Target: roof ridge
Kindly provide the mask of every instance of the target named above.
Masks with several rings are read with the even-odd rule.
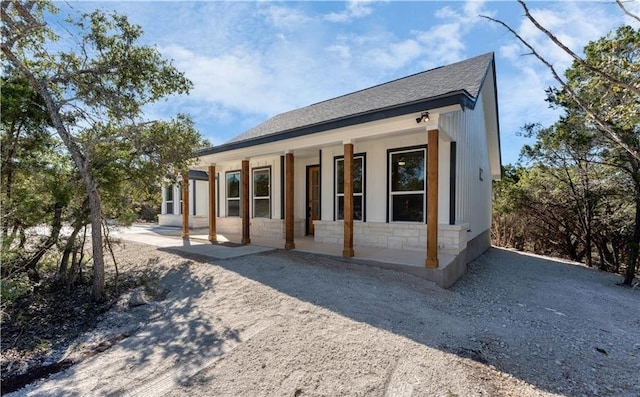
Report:
[[[317,105],[327,102],[373,89],[382,86],[403,80],[415,77],[419,75],[431,72],[439,69],[446,68],[457,65],[458,64],[472,61],[478,58],[490,55],[494,56],[494,52],[490,52],[482,54],[473,57],[462,60],[449,64],[441,65],[430,69],[415,73],[371,86],[358,90],[324,100],[307,105],[302,107],[289,110],[279,114],[272,116],[275,117]]]

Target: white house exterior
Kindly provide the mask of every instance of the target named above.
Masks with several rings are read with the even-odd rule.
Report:
[[[194,170],[190,170],[188,175],[189,197],[189,210],[188,225],[190,229],[208,227],[209,223],[208,203],[209,199],[208,176],[206,172]],[[159,225],[181,227],[183,210],[182,201],[182,192],[179,185],[171,185],[163,188],[162,195],[162,206],[159,221]]]
[[[197,169],[186,175],[188,190],[165,192],[160,225],[208,226],[210,240],[223,233],[242,234],[242,243],[250,243],[252,236],[281,239],[286,249],[295,248],[295,238],[312,235],[315,242],[344,245],[344,257],[352,257],[359,246],[386,247],[395,249],[426,250],[425,273],[442,286],[449,287],[464,271],[467,264],[490,246],[491,200],[492,181],[501,178],[501,165],[494,55],[490,53],[443,67],[434,69],[279,115],[222,145],[199,151]],[[180,216],[179,193],[189,194],[189,217]],[[440,259],[445,256],[449,258],[443,267]]]

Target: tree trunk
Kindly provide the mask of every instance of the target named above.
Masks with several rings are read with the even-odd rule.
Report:
[[[599,270],[604,271],[608,271],[608,265],[610,262],[610,254],[608,253],[608,249],[606,245],[606,242],[596,242],[595,244],[598,255],[600,259],[599,268]]]
[[[635,197],[635,216],[633,237],[629,245],[629,253],[627,267],[624,280],[624,285],[631,286],[635,275],[637,265],[640,246],[640,181],[636,176]],[[633,170],[637,172],[637,167]]]
[[[587,204],[586,213],[587,211],[585,222],[585,264],[589,267],[593,267],[592,256],[592,211],[590,203],[587,200]]]
[[[83,222],[77,222],[74,224],[74,228],[65,245],[62,258],[60,264],[59,273],[62,278],[66,280],[68,277],[68,266],[69,258],[74,249],[75,241],[80,230],[84,227]]]
[[[618,244],[614,242],[612,242],[612,248],[613,262],[615,265],[615,270],[614,268],[615,273],[619,273],[621,264],[620,249]]]
[[[85,224],[83,234],[82,241],[79,247],[73,246],[72,249],[72,255],[71,264],[66,281],[66,293],[69,294],[72,288],[76,283],[79,278],[81,279],[82,264],[83,258],[83,254],[86,240],[87,230]],[[78,260],[78,253],[80,253],[80,257]]]
[[[39,247],[35,254],[25,262],[25,268],[30,280],[34,282],[39,282],[40,278],[37,269],[37,264],[48,250],[55,244],[57,243],[62,225],[62,213],[64,206],[60,203],[56,201],[54,208],[54,214],[51,226],[51,231],[49,236],[43,245]]]
[[[89,193],[89,203],[91,214],[92,236],[93,266],[93,290],[94,300],[99,302],[104,300],[105,296],[105,287],[104,264],[102,230],[102,210],[100,197],[96,187],[94,178],[89,174],[88,182],[93,184],[91,191]]]
[[[16,128],[16,135],[13,134],[14,128],[13,123],[9,131],[10,135],[9,150],[6,156],[6,158],[2,159],[2,168],[5,170],[7,179],[5,188],[6,190],[6,197],[7,203],[11,201],[13,181],[14,176],[13,175],[14,168],[13,159],[20,133],[20,127]],[[2,222],[2,241],[6,241],[9,228],[9,218],[3,213]]]
[[[101,225],[102,221],[102,210],[100,197],[97,188],[97,182],[89,170],[88,161],[83,155],[79,146],[70,132],[66,129],[57,105],[52,94],[47,87],[46,82],[38,80],[28,67],[22,63],[9,47],[2,45],[2,51],[8,59],[29,81],[42,98],[45,104],[53,125],[71,155],[73,160],[81,175],[88,197],[91,216],[92,232],[93,267],[93,296],[96,301],[103,301],[105,297],[104,274],[104,263]]]

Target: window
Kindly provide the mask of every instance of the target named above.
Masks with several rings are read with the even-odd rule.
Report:
[[[260,218],[271,218],[270,209],[270,168],[253,169],[253,217]]]
[[[226,216],[231,217],[236,217],[240,216],[240,171],[235,171],[231,172],[226,172],[226,195],[227,207]]]
[[[193,199],[192,210],[192,215],[196,216],[197,215],[196,212],[197,205],[196,200],[197,195],[196,192],[197,181],[193,179],[192,184],[193,182],[192,195]]]
[[[365,189],[364,182],[365,156],[362,154],[354,155],[353,186],[353,202],[354,220],[364,221],[364,193]],[[344,219],[344,157],[337,157],[335,161],[336,178],[335,179],[335,190],[336,194],[335,201],[335,217],[338,221]]]
[[[169,186],[165,187],[165,213],[168,214],[173,214],[174,212],[174,190],[173,186]]]
[[[182,215],[183,213],[183,182],[179,182],[178,185],[179,204],[179,214]]]
[[[421,147],[420,149],[400,150],[389,153],[389,200],[390,222],[419,222],[424,223],[425,219],[426,191],[425,177],[426,149]]]

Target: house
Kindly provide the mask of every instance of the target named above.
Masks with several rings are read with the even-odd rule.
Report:
[[[182,193],[189,197],[181,218],[176,198],[180,196],[175,187],[165,191],[160,224],[182,224],[184,237],[189,235],[189,227],[209,227],[209,240],[215,240],[218,233],[241,234],[243,244],[250,243],[252,237],[267,237],[282,240],[284,249],[295,249],[296,239],[311,235],[316,243],[342,244],[344,257],[353,257],[359,246],[426,251],[424,274],[444,287],[450,286],[466,269],[466,264],[490,247],[491,203],[492,181],[501,177],[501,159],[494,54],[490,53],[449,65],[433,69],[278,115],[224,144],[199,151],[197,169],[184,176]]]

